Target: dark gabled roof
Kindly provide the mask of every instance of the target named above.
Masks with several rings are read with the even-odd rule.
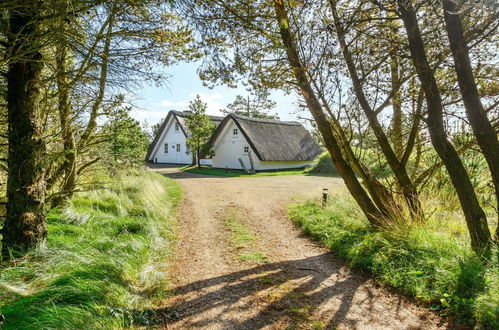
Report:
[[[189,112],[183,111],[170,110],[164,120],[161,126],[149,147],[146,157],[146,161],[148,161],[165,128],[167,124],[171,117],[174,117],[179,124],[183,132],[186,137],[191,136],[185,124],[185,120]],[[224,118],[225,117],[208,115],[213,123],[217,126],[221,123]]]
[[[297,122],[273,120],[268,119],[252,118],[234,114],[230,114],[220,123],[210,141],[212,145],[221,133],[226,124],[232,119],[243,134],[259,159],[263,161],[297,161],[312,160],[322,153],[321,149],[301,123]]]

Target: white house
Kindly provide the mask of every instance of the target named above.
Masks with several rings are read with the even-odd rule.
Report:
[[[147,161],[155,163],[188,164],[192,164],[192,154],[188,148],[186,142],[189,132],[185,125],[186,115],[190,112],[173,111],[173,110],[168,113],[149,148],[146,158]],[[222,121],[223,117],[209,116],[213,123],[217,125]],[[205,159],[200,161],[204,164],[211,164],[211,159]]]
[[[212,167],[217,168],[242,169],[241,161],[248,170],[251,166],[249,157],[253,157],[254,167],[256,171],[283,169],[300,168],[312,165],[314,160],[322,151],[306,129],[300,123],[265,119],[251,118],[234,114],[230,114],[219,124],[210,141],[212,148]]]

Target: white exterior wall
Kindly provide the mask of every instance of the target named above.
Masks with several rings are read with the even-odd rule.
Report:
[[[237,129],[237,127],[232,119],[225,125],[223,130],[215,142],[213,149],[215,154],[212,158],[212,166],[217,168],[242,169],[240,164],[238,158],[242,159],[246,167],[250,169],[250,165],[248,157],[244,152],[244,147],[249,145],[239,128],[237,136],[233,134],[233,129]],[[257,162],[257,158],[253,151],[253,157]]]
[[[151,155],[150,161],[160,163],[185,164],[192,164],[192,154],[186,154],[186,137],[179,124],[178,131],[175,130],[175,122],[177,122],[175,116],[172,116],[166,126]],[[165,144],[168,143],[168,153],[165,153]],[[180,151],[177,151],[177,144],[180,144]]]
[[[231,118],[215,142],[213,149],[215,153],[212,160],[212,166],[216,168],[243,169],[237,159],[241,158],[247,169],[251,168],[248,153],[243,152],[246,145],[252,152],[255,168],[255,170],[268,170],[283,169],[298,168],[312,165],[314,161],[260,161],[241,131],[238,129],[238,134],[234,136],[233,130],[238,128]]]

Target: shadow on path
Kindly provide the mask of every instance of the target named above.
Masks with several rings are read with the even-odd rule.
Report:
[[[309,314],[322,304],[332,299],[337,299],[336,308],[330,309],[327,315],[321,315],[320,319],[328,323],[321,323],[321,328],[334,329],[339,323],[350,328],[356,328],[359,320],[364,323],[374,311],[375,295],[368,286],[362,286],[368,279],[354,274],[345,275],[338,262],[329,252],[319,255],[302,259],[267,264],[217,277],[202,280],[178,287],[175,292],[177,297],[166,309],[159,311],[165,314],[175,312],[180,318],[177,322],[188,321],[181,327],[194,328],[212,328],[257,329],[281,322],[293,327],[306,324],[310,325]],[[361,305],[362,315],[355,319],[347,317],[356,293],[360,293],[361,299],[357,298],[355,303]],[[280,295],[265,293],[274,288],[282,289]],[[411,329],[423,329],[425,321],[423,318],[420,326],[411,327]],[[240,315],[240,320],[223,317],[229,315]],[[393,307],[398,318],[400,304]]]

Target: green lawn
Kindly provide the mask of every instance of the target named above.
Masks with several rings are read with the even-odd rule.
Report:
[[[153,309],[167,296],[168,279],[164,273],[174,237],[173,225],[175,208],[181,197],[181,190],[175,182],[160,175],[144,171],[129,171],[120,175],[109,188],[78,194],[68,207],[49,211],[47,247],[33,250],[22,259],[3,263],[0,272],[0,311],[5,317],[4,329],[112,329],[139,326],[147,326],[159,321]]]
[[[186,172],[207,175],[219,176],[230,177],[235,177],[250,176],[254,177],[271,176],[296,175],[308,175],[307,171],[303,169],[283,170],[278,171],[258,172],[254,174],[249,174],[241,170],[229,170],[214,168],[207,166],[203,166],[200,168],[193,166],[186,166],[181,169]]]

